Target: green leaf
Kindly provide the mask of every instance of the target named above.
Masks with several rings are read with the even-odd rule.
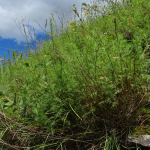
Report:
[[[2,107],[6,109],[9,107],[12,107],[14,104],[10,102],[8,102]]]
[[[14,101],[14,106],[16,103],[17,98],[16,97],[16,92],[15,94]]]
[[[14,108],[13,111],[14,112],[18,109]]]
[[[19,104],[20,107],[25,108],[26,106],[25,102],[23,101],[22,100]]]
[[[0,88],[0,96],[4,94],[6,90],[5,86],[3,85],[1,85]]]
[[[51,62],[47,62],[49,63],[46,63],[46,68],[50,63],[51,65]]]

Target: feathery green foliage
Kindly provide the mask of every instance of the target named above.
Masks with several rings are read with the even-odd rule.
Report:
[[[144,123],[139,118],[148,102],[149,96],[149,46],[150,40],[149,19],[149,0],[142,1],[132,0],[133,2],[127,1],[122,4],[110,1],[110,5],[103,10],[96,5],[90,6],[82,2],[82,10],[95,10],[94,18],[86,12],[87,19],[84,22],[80,17],[74,3],[74,13],[80,18],[80,22],[71,22],[61,36],[57,36],[58,29],[55,30],[57,34],[54,33],[53,16],[50,19],[51,32],[52,40],[48,41],[43,41],[40,45],[37,41],[37,45],[41,50],[35,49],[35,53],[31,53],[29,48],[29,57],[23,57],[22,53],[17,56],[17,52],[13,51],[13,60],[14,64],[8,66],[5,62],[1,68],[0,83],[1,102],[3,105],[3,111],[7,117],[11,118],[10,124],[15,120],[17,126],[20,121],[25,126],[19,126],[23,131],[27,129],[27,133],[24,139],[22,131],[18,134],[18,138],[15,142],[20,144],[21,147],[31,148],[39,148],[51,146],[63,146],[68,148],[76,146],[74,141],[79,140],[79,145],[78,149],[84,149],[85,144],[89,139],[94,140],[86,145],[93,146],[98,149],[110,149],[118,148],[117,141],[128,134],[130,129],[134,134],[138,134],[137,127]],[[18,142],[24,140],[26,138],[26,143]],[[108,135],[105,138],[106,130]],[[33,139],[34,131],[36,136]],[[5,137],[6,142],[10,141]],[[100,146],[98,143],[105,143]],[[102,14],[97,16],[97,12]],[[150,121],[148,117],[147,123]],[[114,138],[114,130],[116,134]],[[61,134],[62,138],[58,138]],[[147,106],[146,110],[150,109]],[[73,146],[69,145],[70,142]]]

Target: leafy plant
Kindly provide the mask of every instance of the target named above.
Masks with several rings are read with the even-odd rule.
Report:
[[[32,133],[34,131],[28,126],[33,126],[37,132],[48,134],[47,143],[45,142],[43,134],[34,138],[32,134],[30,137],[32,142],[32,147],[43,147],[43,144],[37,146],[35,141],[43,142],[45,147],[49,145],[65,146],[65,144],[70,148],[68,141],[73,138],[76,141],[89,141],[89,139],[100,139],[93,144],[98,147],[98,142],[102,143],[107,148],[111,149],[119,147],[116,140],[129,133],[129,129],[135,125],[140,125],[139,117],[149,98],[149,33],[149,16],[148,5],[143,2],[139,4],[136,0],[133,0],[132,3],[128,1],[123,3],[124,4],[109,2],[110,5],[106,8],[108,12],[102,13],[97,5],[90,6],[82,2],[82,10],[94,11],[94,16],[89,16],[89,12],[85,12],[87,19],[83,21],[76,9],[75,4],[73,5],[75,14],[80,19],[78,22],[74,21],[69,24],[65,30],[62,30],[62,35],[58,37],[58,28],[54,29],[53,16],[50,19],[51,32],[45,31],[47,34],[51,33],[52,41],[42,41],[41,46],[37,41],[40,50],[35,49],[35,54],[28,50],[31,56],[23,58],[23,54],[18,54],[13,50],[13,61],[15,65],[6,66],[6,64],[3,64],[3,71],[0,76],[1,80],[1,96],[5,113],[17,113],[18,119],[16,120],[24,123]],[[106,129],[108,135],[104,140],[98,136],[104,137]],[[53,137],[57,135],[63,135],[61,140]],[[116,130],[116,136],[112,135],[112,130]],[[79,142],[81,147],[86,146]],[[97,12],[103,14],[97,16]],[[51,142],[52,138],[56,142]]]

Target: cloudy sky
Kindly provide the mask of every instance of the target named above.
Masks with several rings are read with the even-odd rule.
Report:
[[[1,20],[0,25],[0,55],[3,59],[5,51],[7,53],[9,48],[10,50],[10,54],[14,48],[15,51],[16,49],[20,52],[21,51],[25,52],[25,48],[24,46],[27,42],[31,40],[29,33],[29,30],[34,40],[34,36],[33,27],[36,35],[35,37],[38,41],[41,37],[43,41],[44,40],[46,39],[45,32],[40,28],[42,27],[45,31],[50,30],[49,19],[51,16],[52,18],[51,13],[55,14],[54,15],[55,20],[58,26],[58,29],[61,25],[61,21],[60,18],[64,20],[65,25],[67,25],[67,22],[65,24],[65,19],[66,20],[73,22],[74,12],[72,11],[73,7],[73,4],[76,4],[77,10],[81,17],[81,4],[84,2],[91,5],[93,4],[93,0],[0,0],[0,16]],[[27,40],[25,37],[24,27],[26,31],[26,35],[30,37]],[[47,20],[47,26],[45,30],[46,18]],[[103,2],[102,1],[101,5],[107,3]],[[8,55],[8,54],[7,54],[6,59],[7,61]],[[41,27],[37,24],[40,23]],[[80,19],[76,17],[78,21]],[[97,4],[101,4],[99,3],[97,2]],[[85,17],[82,18],[85,19]]]

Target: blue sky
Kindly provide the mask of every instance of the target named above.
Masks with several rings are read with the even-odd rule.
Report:
[[[49,18],[52,17],[51,14],[52,12],[54,15],[55,20],[59,30],[61,25],[60,18],[64,19],[63,20],[64,25],[65,25],[69,24],[64,20],[67,20],[71,22],[74,21],[74,12],[72,11],[73,7],[73,4],[75,4],[80,16],[81,16],[81,4],[84,2],[88,4],[92,5],[94,1],[90,0],[0,0],[0,16],[1,20],[0,27],[0,54],[1,58],[4,58],[4,53],[6,53],[6,61],[8,58],[8,48],[11,54],[12,50],[16,50],[16,48],[18,52],[25,52],[25,45],[27,44],[27,40],[25,36],[23,25],[24,25],[26,32],[27,36],[29,36],[28,41],[32,40],[31,39],[29,33],[28,35],[29,31],[34,39],[34,34],[33,29],[33,27],[36,35],[34,40],[39,40],[41,37],[41,40],[46,40],[45,33],[41,28],[42,27],[45,31],[49,30],[50,32]],[[106,2],[99,3],[96,1],[98,5],[106,4]],[[82,11],[82,18],[85,19],[84,13]],[[46,18],[47,20],[47,26],[45,30],[45,28]],[[32,45],[36,46],[35,45],[35,42],[33,40]],[[80,19],[76,17],[76,21]],[[40,28],[38,24],[38,22],[41,26]]]

